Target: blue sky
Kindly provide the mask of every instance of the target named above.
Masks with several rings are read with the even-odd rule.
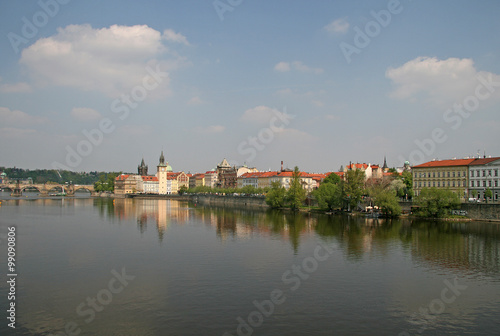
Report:
[[[167,160],[176,171],[202,172],[212,168],[224,158],[234,164],[246,164],[262,170],[278,169],[281,159],[289,166],[312,172],[332,171],[351,162],[382,163],[386,154],[389,166],[401,166],[406,159],[415,165],[436,158],[464,157],[485,151],[487,155],[500,156],[500,42],[498,37],[500,5],[497,1],[279,1],[113,1],[44,0],[0,3],[0,165],[27,168],[68,168],[75,171],[108,170],[135,171],[143,156],[153,173],[162,149]]]

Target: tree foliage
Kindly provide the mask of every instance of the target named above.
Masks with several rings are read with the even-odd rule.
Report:
[[[347,200],[352,208],[356,207],[356,206],[361,200],[364,193],[364,187],[365,173],[361,170],[358,169],[354,170],[348,170],[346,174],[346,180],[344,186],[344,193],[347,198]]]
[[[113,192],[114,190],[114,185],[116,177],[121,173],[103,173],[99,175],[99,180],[94,183],[94,187],[95,191],[99,192],[106,191]]]
[[[373,199],[374,205],[378,206],[381,211],[385,216],[392,217],[399,216],[402,211],[398,201],[398,197],[396,192],[392,186],[388,188],[384,188],[380,186],[372,188],[369,192],[370,195]]]
[[[290,183],[289,189],[286,194],[286,199],[289,204],[291,209],[296,210],[300,208],[304,202],[306,198],[306,190],[302,186],[300,176],[301,174],[299,168],[295,166]]]
[[[285,188],[281,186],[280,182],[275,181],[271,183],[271,187],[269,191],[266,196],[266,202],[270,207],[275,208],[280,208],[284,207],[285,204],[286,190]]]
[[[460,205],[460,199],[458,195],[452,191],[448,189],[441,189],[433,187],[431,188],[423,188],[420,194],[416,199],[416,204],[420,206],[420,210],[419,211],[420,215],[427,217],[444,217],[450,213],[450,210]]]
[[[487,202],[488,198],[492,199],[491,198],[493,197],[493,193],[491,189],[489,187],[485,190],[484,195],[484,196]]]
[[[331,210],[342,206],[343,200],[342,180],[340,178],[337,174],[332,173],[324,179],[321,184],[319,188],[313,191],[313,195],[316,199],[320,208]]]

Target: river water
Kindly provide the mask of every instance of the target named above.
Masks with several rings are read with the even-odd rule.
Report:
[[[289,214],[276,211],[255,211],[201,207],[182,202],[162,200],[68,198],[48,199],[26,198],[3,200],[0,206],[0,271],[1,335],[326,335],[500,335],[500,225],[486,222],[455,223],[408,220],[380,220],[340,216]],[[7,282],[7,235],[9,227],[16,227],[15,300],[7,300],[11,289]],[[15,330],[8,326],[8,305],[15,301]]]

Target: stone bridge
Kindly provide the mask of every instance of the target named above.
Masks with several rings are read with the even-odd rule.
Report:
[[[30,190],[37,190],[40,194],[40,196],[49,196],[53,193],[58,193],[64,191],[66,194],[66,196],[74,196],[76,191],[82,190],[90,192],[92,197],[99,194],[95,191],[93,185],[70,185],[53,183],[39,184],[22,184],[18,183],[14,184],[11,183],[7,184],[0,184],[0,188],[3,190],[11,190],[11,196],[22,196],[23,192]]]

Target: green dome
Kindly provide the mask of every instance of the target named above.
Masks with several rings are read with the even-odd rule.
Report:
[[[168,172],[172,172],[173,171],[171,166],[167,164],[166,171]]]

